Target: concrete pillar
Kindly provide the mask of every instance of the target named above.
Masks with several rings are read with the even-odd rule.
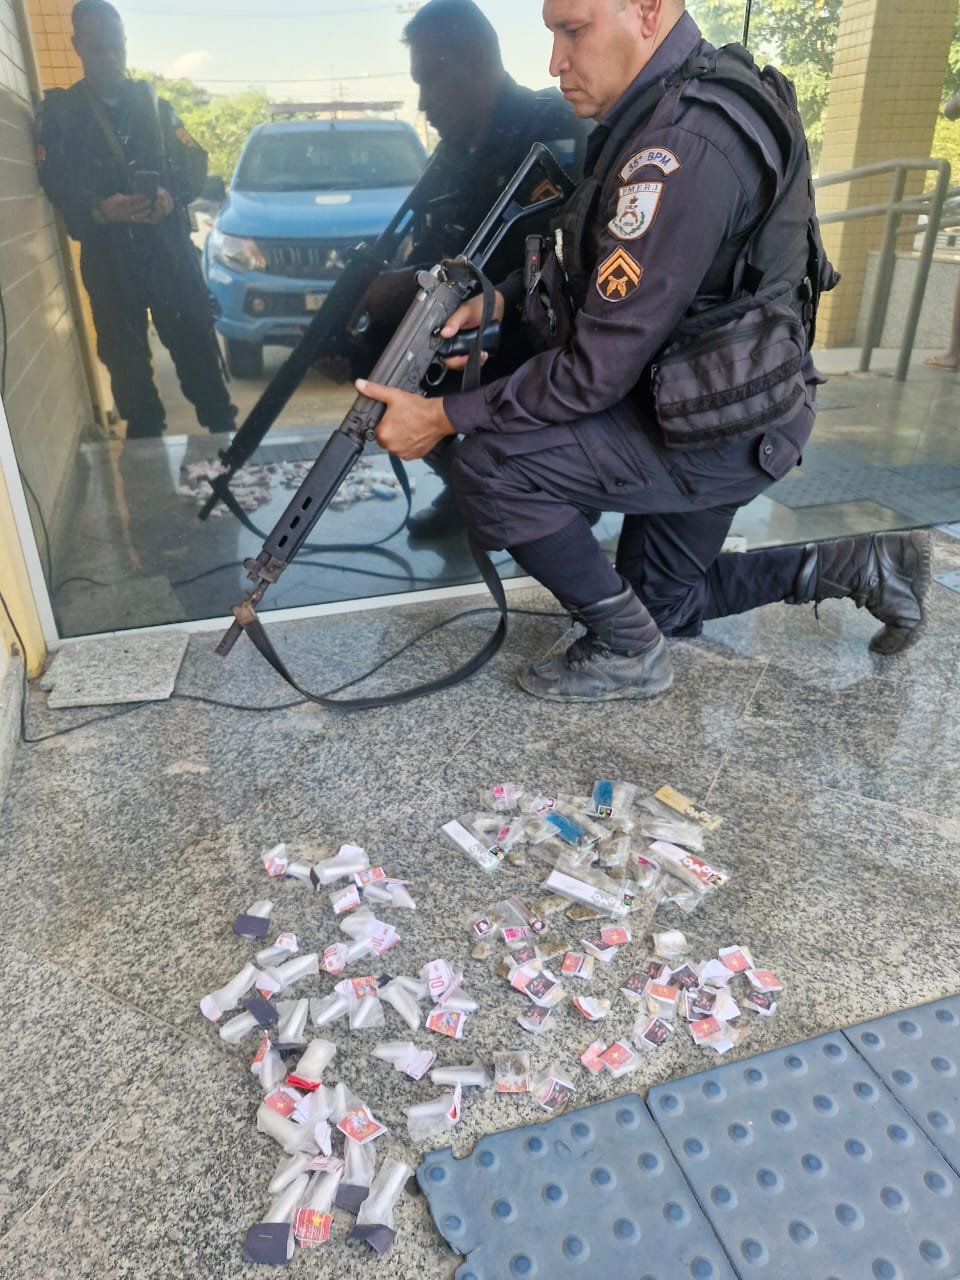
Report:
[[[919,5],[908,0],[844,0],[839,22],[819,171],[823,175],[897,158],[929,156],[939,108],[957,11],[957,0],[923,0]],[[829,255],[845,279],[834,294],[824,297],[818,323],[818,346],[837,346],[851,344],[863,286],[868,250],[878,247],[883,235],[883,219],[868,219],[824,227],[824,239]],[[885,177],[824,188],[818,194],[818,209],[823,213],[887,199],[893,179]],[[922,175],[907,187],[908,192],[922,189]]]

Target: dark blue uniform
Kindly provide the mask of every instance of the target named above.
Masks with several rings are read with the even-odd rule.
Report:
[[[81,273],[90,298],[97,335],[98,353],[109,372],[118,412],[126,421],[128,437],[161,435],[166,420],[155,384],[147,331],[148,310],[158,335],[173,357],[182,390],[195,407],[198,421],[212,431],[230,431],[236,415],[224,383],[207,294],[190,236],[186,204],[198,195],[206,173],[206,153],[190,137],[168,102],[156,99],[149,84],[128,79],[109,103],[97,97],[85,81],[47,94],[38,119],[38,162],[41,185],[64,220],[69,235],[81,243]],[[110,195],[130,193],[136,171],[154,172],[175,202],[173,213],[157,224],[107,223],[98,212],[99,202]]]
[[[625,513],[616,564],[666,634],[696,633],[702,620],[784,597],[796,571],[795,558],[761,554],[717,557],[735,512],[796,465],[814,422],[813,390],[810,384],[789,420],[765,432],[698,450],[668,450],[650,408],[649,367],[685,316],[737,295],[741,251],[777,188],[779,151],[764,123],[727,89],[692,83],[670,119],[655,118],[629,139],[607,177],[587,240],[592,258],[586,295],[565,345],[541,352],[510,375],[475,392],[446,396],[445,411],[464,438],[454,467],[454,481],[465,518],[479,544],[487,548],[520,547],[561,532],[582,512],[594,508]],[[691,18],[685,14],[620,101],[590,137],[587,170],[618,119],[656,82],[677,73],[691,54],[709,49]],[[564,601],[578,600],[577,586],[550,581],[549,587]],[[509,307],[518,298],[515,277],[504,287]]]

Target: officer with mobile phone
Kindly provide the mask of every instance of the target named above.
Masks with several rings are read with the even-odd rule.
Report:
[[[157,97],[151,85],[127,77],[124,27],[116,9],[105,0],[79,0],[72,10],[73,45],[83,65],[84,78],[67,90],[49,90],[38,117],[38,166],[42,186],[64,220],[68,233],[81,244],[81,273],[90,298],[100,358],[107,367],[118,412],[126,422],[126,438],[161,436],[166,414],[154,381],[147,325],[148,311],[160,339],[172,356],[182,390],[194,406],[199,423],[213,433],[232,431],[237,414],[226,389],[207,293],[189,234],[188,203],[198,195],[206,175],[207,154],[190,136],[169,103]]]

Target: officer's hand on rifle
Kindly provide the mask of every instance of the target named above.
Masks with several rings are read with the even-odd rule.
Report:
[[[380,446],[404,461],[409,461],[426,456],[441,438],[456,434],[454,427],[444,412],[442,398],[429,399],[398,389],[357,378],[355,385],[359,393],[385,405],[387,409],[376,428],[376,440]]]
[[[173,198],[165,188],[158,187],[148,221],[152,223],[158,223],[164,220],[173,212],[174,206]]]
[[[460,306],[450,317],[447,323],[441,330],[441,335],[444,339],[453,337],[462,330],[479,328],[483,317],[483,296],[477,295]],[[497,322],[502,321],[505,307],[503,295],[499,291],[495,291],[495,302],[493,318]],[[447,358],[443,362],[448,369],[460,369],[466,366],[468,356],[452,356]],[[485,363],[489,355],[484,350],[481,354],[481,363]]]
[[[151,204],[147,197],[140,195],[129,195],[117,193],[100,201],[98,207],[100,214],[104,221],[117,223],[144,222],[151,220]]]

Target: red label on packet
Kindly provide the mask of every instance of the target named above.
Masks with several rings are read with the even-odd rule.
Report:
[[[616,1071],[630,1062],[635,1057],[628,1047],[619,1042],[613,1042],[603,1053],[599,1055],[599,1059],[608,1070]]]
[[[379,997],[379,987],[377,980],[374,976],[367,976],[365,977],[357,977],[350,980],[354,998],[358,1000],[370,997]]]
[[[369,867],[361,870],[355,873],[353,878],[356,885],[361,888],[369,884],[386,879],[386,873],[382,867]]]
[[[502,929],[502,934],[504,942],[508,944],[512,942],[521,941],[529,937],[529,928],[526,925],[522,926],[507,926]]]
[[[264,1099],[265,1105],[285,1118],[289,1118],[295,1109],[298,1099],[293,1093],[284,1088],[280,1088],[269,1094]]]
[[[262,1063],[271,1046],[270,1038],[266,1035],[263,1035],[256,1053],[251,1062],[251,1068]]]
[[[749,970],[746,975],[749,982],[756,990],[767,992],[777,992],[783,989],[774,972],[767,970]]]
[[[328,1241],[333,1220],[332,1215],[315,1210],[301,1208],[296,1211],[293,1221],[293,1229],[295,1238],[299,1246],[306,1249]]]
[[[580,1060],[583,1066],[593,1074],[598,1074],[603,1070],[605,1065],[601,1059],[601,1055],[605,1052],[606,1048],[602,1041],[596,1040],[588,1047],[581,1056]]]
[[[734,946],[720,949],[718,955],[723,964],[734,973],[744,972],[752,966],[749,958],[740,947]]]
[[[702,1043],[719,1035],[722,1029],[718,1020],[712,1015],[690,1023],[690,1031],[693,1038],[697,1043]]]
[[[647,996],[652,999],[670,1005],[676,1005],[679,997],[679,989],[656,982],[651,982],[647,989]]]
[[[374,1118],[365,1105],[361,1105],[345,1114],[336,1126],[339,1131],[362,1146],[386,1132],[386,1128]]]
[[[426,1020],[427,1029],[458,1040],[462,1037],[465,1020],[465,1015],[459,1011],[440,1008],[431,1011]]]
[[[631,941],[631,936],[628,930],[620,926],[612,927],[601,928],[600,936],[604,944],[618,946],[624,945]]]

